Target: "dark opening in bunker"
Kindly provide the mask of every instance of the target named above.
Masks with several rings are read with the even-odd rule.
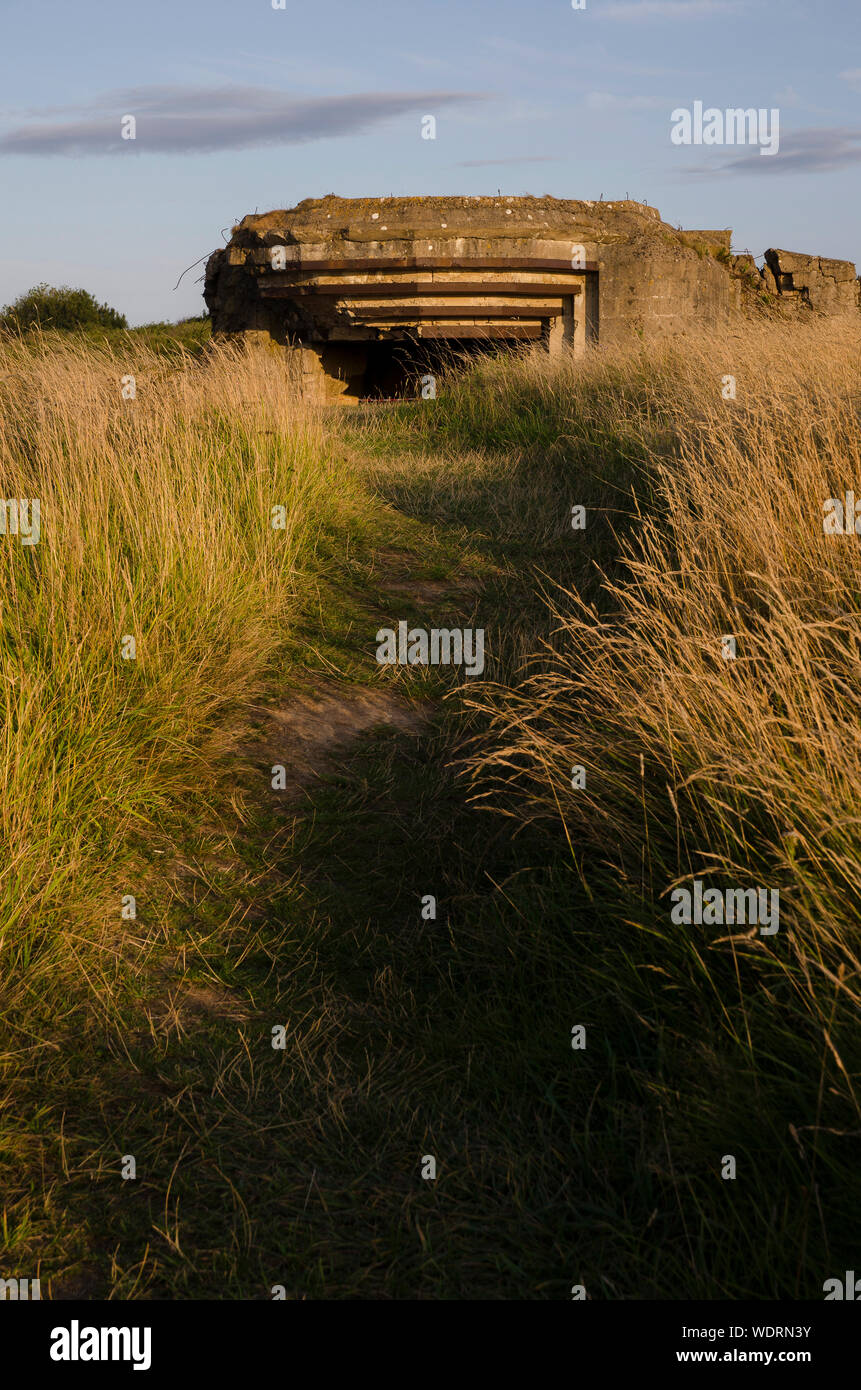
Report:
[[[346,383],[341,400],[379,400],[414,399],[421,396],[429,377],[438,380],[444,372],[464,366],[477,357],[523,348],[523,342],[515,338],[448,338],[425,338],[351,342],[330,342],[321,348],[321,364],[326,375]]]

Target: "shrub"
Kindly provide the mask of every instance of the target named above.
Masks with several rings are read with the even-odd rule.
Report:
[[[65,286],[57,288],[43,283],[36,286],[5,307],[0,318],[0,326],[17,332],[36,327],[69,330],[91,327],[99,327],[124,329],[128,327],[126,317],[106,304],[99,304],[88,291]]]

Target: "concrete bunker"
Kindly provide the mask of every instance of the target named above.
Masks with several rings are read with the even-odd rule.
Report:
[[[451,358],[526,344],[581,356],[594,344],[661,337],[705,323],[719,323],[771,300],[790,308],[836,313],[858,309],[858,281],[851,263],[770,251],[761,271],[750,256],[732,256],[729,230],[683,232],[663,222],[656,208],[628,201],[613,203],[521,197],[343,199],[332,196],[302,201],[296,208],[249,216],[233,228],[229,244],[209,257],[204,292],[215,335],[283,354],[301,374],[304,394],[325,403],[419,394],[422,380]]]

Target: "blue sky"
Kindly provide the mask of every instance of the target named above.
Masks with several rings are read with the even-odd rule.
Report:
[[[579,198],[635,197],[657,206],[667,221],[693,228],[734,227],[734,249],[760,253],[770,245],[861,261],[861,4],[851,0],[589,0],[581,11],[559,0],[287,0],[283,10],[266,0],[0,0],[0,187],[0,305],[41,281],[85,287],[139,323],[202,312],[200,265],[173,288],[182,270],[223,242],[240,216],[332,192],[347,196],[398,194],[543,194]],[[678,147],[670,140],[671,112],[700,100],[707,107],[779,108],[781,148],[775,157],[718,146]],[[136,116],[136,140],[119,139],[124,115]],[[421,139],[422,116],[436,116],[436,140]]]

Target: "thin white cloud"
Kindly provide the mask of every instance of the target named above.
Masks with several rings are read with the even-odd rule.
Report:
[[[789,85],[774,92],[774,101],[782,109],[798,108],[801,104],[799,95],[795,88]]]
[[[236,86],[199,88],[163,85],[114,91],[85,106],[46,108],[26,113],[33,117],[68,116],[72,119],[41,120],[0,133],[0,155],[71,156],[142,153],[199,154],[264,146],[296,144],[359,133],[386,120],[414,112],[419,116],[452,105],[487,100],[478,93],[435,91],[416,93],[366,93],[320,98],[295,98],[274,89]],[[121,119],[129,115],[136,117],[136,139],[122,139]]]
[[[715,175],[752,174],[760,178],[764,175],[772,177],[782,174],[813,174],[851,168],[861,163],[861,128],[845,127],[835,127],[797,131],[781,137],[779,153],[773,157],[763,158],[755,147],[743,154],[688,168],[685,175],[714,177]]]
[[[524,64],[534,63],[545,70],[551,67],[585,70],[593,81],[595,72],[609,72],[641,77],[663,77],[690,73],[689,67],[644,65],[622,57],[612,46],[608,47],[604,42],[578,44],[575,49],[543,48],[498,36],[493,36],[485,40],[483,47],[489,55],[494,76],[498,76],[500,59],[509,59],[522,71]]]
[[[459,161],[455,167],[468,168],[475,168],[493,166],[504,166],[528,163],[558,162],[558,157],[552,156],[540,156],[531,155],[527,156],[516,156],[494,159]]]
[[[611,0],[610,4],[600,5],[593,0],[593,13],[595,17],[623,21],[676,20],[705,19],[737,13],[743,8],[742,0]]]
[[[647,110],[666,109],[666,98],[662,97],[636,96],[619,96],[613,93],[602,91],[592,91],[586,94],[584,103],[589,110],[602,112]]]

